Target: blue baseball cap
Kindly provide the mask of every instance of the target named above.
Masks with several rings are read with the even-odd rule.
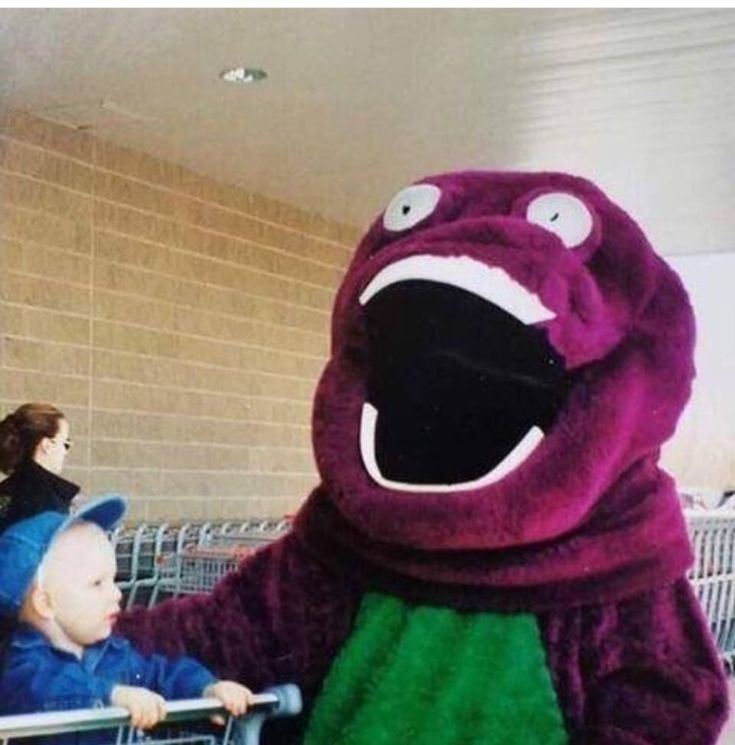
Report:
[[[40,565],[54,540],[59,534],[80,521],[87,521],[95,524],[106,531],[110,531],[121,521],[127,509],[127,501],[119,495],[107,495],[86,503],[71,515],[59,512],[46,511],[13,524],[0,535],[0,615],[17,616]]]

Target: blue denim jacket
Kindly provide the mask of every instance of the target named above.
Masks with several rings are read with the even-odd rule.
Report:
[[[159,655],[144,656],[138,653],[125,638],[114,636],[85,649],[81,659],[72,654],[52,647],[44,635],[24,624],[11,640],[6,652],[0,680],[0,715],[109,706],[112,687],[121,684],[147,688],[160,694],[167,700],[200,697],[207,686],[217,680],[201,663],[187,657],[172,659]],[[32,741],[46,745],[93,745],[115,742],[115,731],[107,730],[36,738]]]

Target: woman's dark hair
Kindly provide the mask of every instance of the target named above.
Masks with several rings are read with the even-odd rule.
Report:
[[[10,473],[21,463],[32,458],[39,442],[45,437],[54,438],[58,432],[59,421],[65,418],[64,414],[56,407],[47,403],[25,403],[14,412],[5,417],[0,423],[0,472]]]

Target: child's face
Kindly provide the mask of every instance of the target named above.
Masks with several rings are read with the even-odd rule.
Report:
[[[98,526],[88,523],[80,523],[61,534],[54,542],[44,562],[43,587],[48,593],[56,623],[74,645],[86,646],[102,640],[109,636],[120,608],[121,593],[115,584],[116,564],[114,551],[105,533]]]

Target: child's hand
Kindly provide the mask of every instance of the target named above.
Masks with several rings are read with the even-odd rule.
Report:
[[[147,729],[154,726],[164,719],[166,715],[164,698],[158,694],[145,688],[122,685],[116,685],[113,689],[111,695],[111,703],[115,706],[119,706],[130,710],[131,725],[139,729]]]
[[[203,693],[203,697],[213,697],[219,699],[230,714],[234,716],[241,716],[245,714],[249,705],[251,704],[253,695],[251,691],[244,686],[232,681],[219,681],[208,686]],[[225,723],[219,718],[215,718],[216,723]]]

